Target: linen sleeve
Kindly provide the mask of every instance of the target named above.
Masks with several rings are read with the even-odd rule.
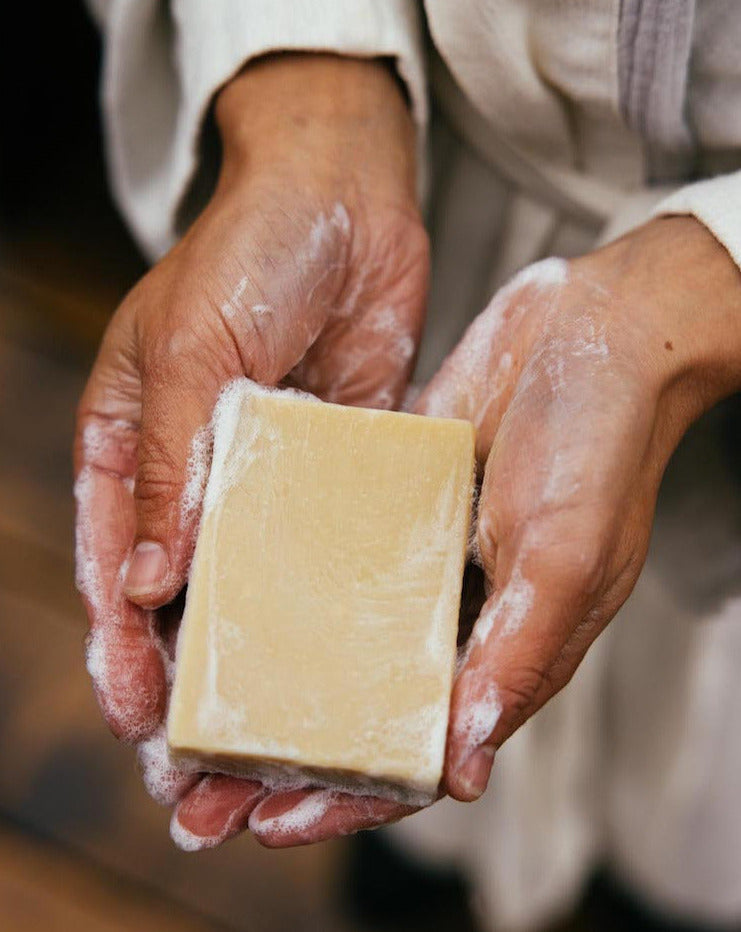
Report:
[[[652,216],[678,214],[691,215],[703,223],[716,238],[727,250],[737,265],[741,270],[741,171],[700,181],[678,189],[660,202],[653,210]]]

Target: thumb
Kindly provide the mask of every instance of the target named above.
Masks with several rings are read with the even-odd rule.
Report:
[[[176,328],[167,345],[160,334],[149,338],[142,364],[141,415],[135,488],[136,524],[135,544],[124,578],[124,590],[129,599],[145,608],[155,608],[171,600],[185,583],[195,540],[211,453],[211,415],[222,388],[235,378],[246,374],[262,384],[277,384],[304,354],[320,322],[291,327],[291,318],[273,313],[264,325],[250,325],[244,316],[232,322],[232,341],[208,332],[199,340],[194,326]],[[163,354],[160,350],[164,343],[170,349]]]
[[[155,375],[145,376],[142,387],[142,402],[137,466],[134,490],[136,514],[136,529],[134,547],[124,573],[124,590],[129,599],[146,608],[154,608],[171,600],[185,583],[200,513],[200,505],[209,467],[211,443],[210,416],[221,386],[221,379],[186,365],[178,371],[166,365]]]

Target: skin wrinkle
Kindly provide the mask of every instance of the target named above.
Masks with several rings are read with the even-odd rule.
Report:
[[[284,244],[291,257],[291,267],[296,270],[303,285],[298,294],[277,301],[262,292],[259,302],[246,309],[241,306],[249,282],[253,292],[259,291],[249,273],[243,276],[226,302],[218,307],[236,346],[245,374],[252,376],[258,374],[252,370],[251,359],[246,359],[242,346],[243,340],[235,329],[237,323],[248,328],[247,342],[257,342],[257,347],[249,354],[254,358],[270,359],[276,357],[268,334],[275,330],[274,313],[250,313],[254,307],[265,308],[281,307],[284,313],[293,319],[292,326],[305,327],[303,344],[309,346],[313,345],[326,325],[329,314],[327,308],[317,308],[318,312],[310,316],[313,323],[309,325],[304,314],[296,314],[295,309],[316,303],[316,295],[335,274],[346,271],[348,267],[347,258],[340,261],[327,261],[330,254],[339,247],[347,256],[351,235],[351,223],[346,207],[337,201],[330,215],[320,212],[312,222],[305,244],[294,252],[290,243]],[[277,368],[266,373],[268,382],[275,383],[285,373]],[[307,292],[305,280],[308,276],[313,278]],[[315,276],[312,271],[318,265],[321,271]],[[269,327],[263,330],[263,321],[269,321]]]

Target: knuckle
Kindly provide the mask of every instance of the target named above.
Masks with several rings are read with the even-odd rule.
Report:
[[[585,529],[581,531],[570,540],[564,540],[561,545],[554,548],[553,555],[555,563],[553,571],[557,572],[562,584],[568,591],[585,595],[595,593],[604,587],[607,569],[606,548],[598,536]]]
[[[606,561],[601,546],[592,546],[579,549],[571,556],[571,573],[578,589],[585,592],[590,593],[600,590],[604,585],[606,574]]]
[[[277,350],[275,335],[270,328],[262,326],[258,320],[249,318],[246,324],[244,333],[239,336],[240,353],[244,362],[244,367],[250,377],[267,384],[273,384],[280,380],[285,374],[280,354]]]
[[[519,530],[522,551],[526,554],[526,573],[532,578],[538,577],[544,585],[555,586],[559,592],[576,596],[592,594],[601,590],[605,583],[611,549],[612,537],[601,525],[599,517],[580,508],[522,518],[511,527]]]
[[[501,683],[498,688],[503,708],[512,721],[518,722],[529,716],[539,703],[539,699],[543,693],[549,690],[552,686],[550,674],[536,665],[520,667],[512,672],[505,683]]]
[[[150,437],[142,446],[142,453],[136,474],[135,495],[139,509],[150,517],[175,505],[179,496],[180,484],[176,465],[171,455],[165,448],[163,443]]]

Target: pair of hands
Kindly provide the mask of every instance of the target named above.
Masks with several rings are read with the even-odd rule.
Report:
[[[264,384],[293,384],[338,403],[395,408],[403,401],[424,319],[429,248],[414,196],[414,134],[401,91],[384,63],[290,54],[254,63],[220,93],[215,112],[224,150],[220,180],[212,200],[185,237],[131,292],[112,319],[80,405],[75,448],[78,582],[91,622],[87,661],[104,715],[116,736],[138,745],[145,778],[156,798],[175,807],[172,835],[187,849],[211,846],[249,827],[261,842],[273,846],[306,843],[399,819],[412,810],[399,804],[325,790],[281,790],[223,775],[182,774],[167,762],[163,727],[178,617],[173,600],[186,582],[205,472],[201,467],[211,413],[222,386],[244,374]],[[689,422],[738,384],[738,272],[721,246],[692,218],[656,220],[622,240],[576,261],[547,260],[526,270],[493,298],[417,401],[420,413],[469,418],[477,426],[477,458],[483,480],[476,537],[487,590],[454,685],[443,790],[459,800],[474,800],[485,790],[495,749],[568,681],[589,646],[630,593],[645,558],[657,490],[668,459]]]

